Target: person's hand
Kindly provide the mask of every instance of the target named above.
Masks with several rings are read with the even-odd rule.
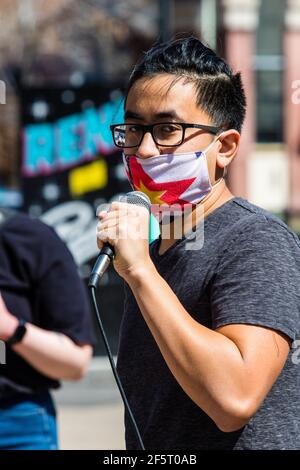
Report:
[[[18,319],[15,317],[8,311],[1,294],[0,292],[0,340],[5,341],[7,341],[12,335],[17,327],[18,323]]]
[[[100,212],[97,230],[97,243],[100,250],[105,242],[109,242],[114,248],[115,252],[114,263],[114,267],[118,274],[126,280],[135,274],[138,269],[153,265],[149,253],[149,246],[148,242],[149,226],[149,214],[146,208],[139,206],[122,202],[112,202],[109,212]]]

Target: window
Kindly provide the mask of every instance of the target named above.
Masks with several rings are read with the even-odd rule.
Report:
[[[282,44],[284,21],[284,6],[285,2],[281,0],[262,0],[260,9],[259,24],[257,32],[256,53],[254,64],[256,73],[257,107],[256,105],[257,119],[257,142],[282,142],[282,81],[283,65]]]

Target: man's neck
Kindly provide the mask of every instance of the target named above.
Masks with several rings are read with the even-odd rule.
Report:
[[[218,184],[214,186],[211,192],[186,216],[174,219],[167,227],[161,228],[161,240],[159,248],[159,254],[162,255],[169,247],[173,245],[178,238],[178,234],[184,235],[199,223],[201,219],[206,217],[215,210],[234,197],[228,188],[224,179],[222,179]],[[167,238],[164,234],[168,234]]]

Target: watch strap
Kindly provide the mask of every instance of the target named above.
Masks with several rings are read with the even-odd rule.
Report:
[[[23,338],[27,330],[26,329],[26,321],[20,318],[19,323],[15,331],[11,337],[6,341],[7,346],[11,346],[20,342]]]

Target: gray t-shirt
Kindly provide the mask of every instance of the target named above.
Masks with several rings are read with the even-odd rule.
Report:
[[[190,315],[200,323],[212,329],[228,324],[250,324],[264,326],[282,332],[294,342],[299,335],[300,287],[300,243],[298,237],[282,222],[270,213],[236,196],[207,216],[202,227],[204,231],[204,244],[200,250],[186,250],[187,236],[180,239],[162,255],[158,254],[159,240],[153,242],[150,248],[151,257],[159,273],[166,281]],[[118,360],[118,370],[127,396],[141,433],[146,449],[300,449],[300,365],[297,350],[292,348],[280,375],[257,412],[246,426],[236,432],[226,433],[219,430],[215,424],[184,392],[168,368],[129,288],[125,286],[125,310],[121,327]],[[127,416],[125,416],[127,449],[139,449],[138,444]]]

